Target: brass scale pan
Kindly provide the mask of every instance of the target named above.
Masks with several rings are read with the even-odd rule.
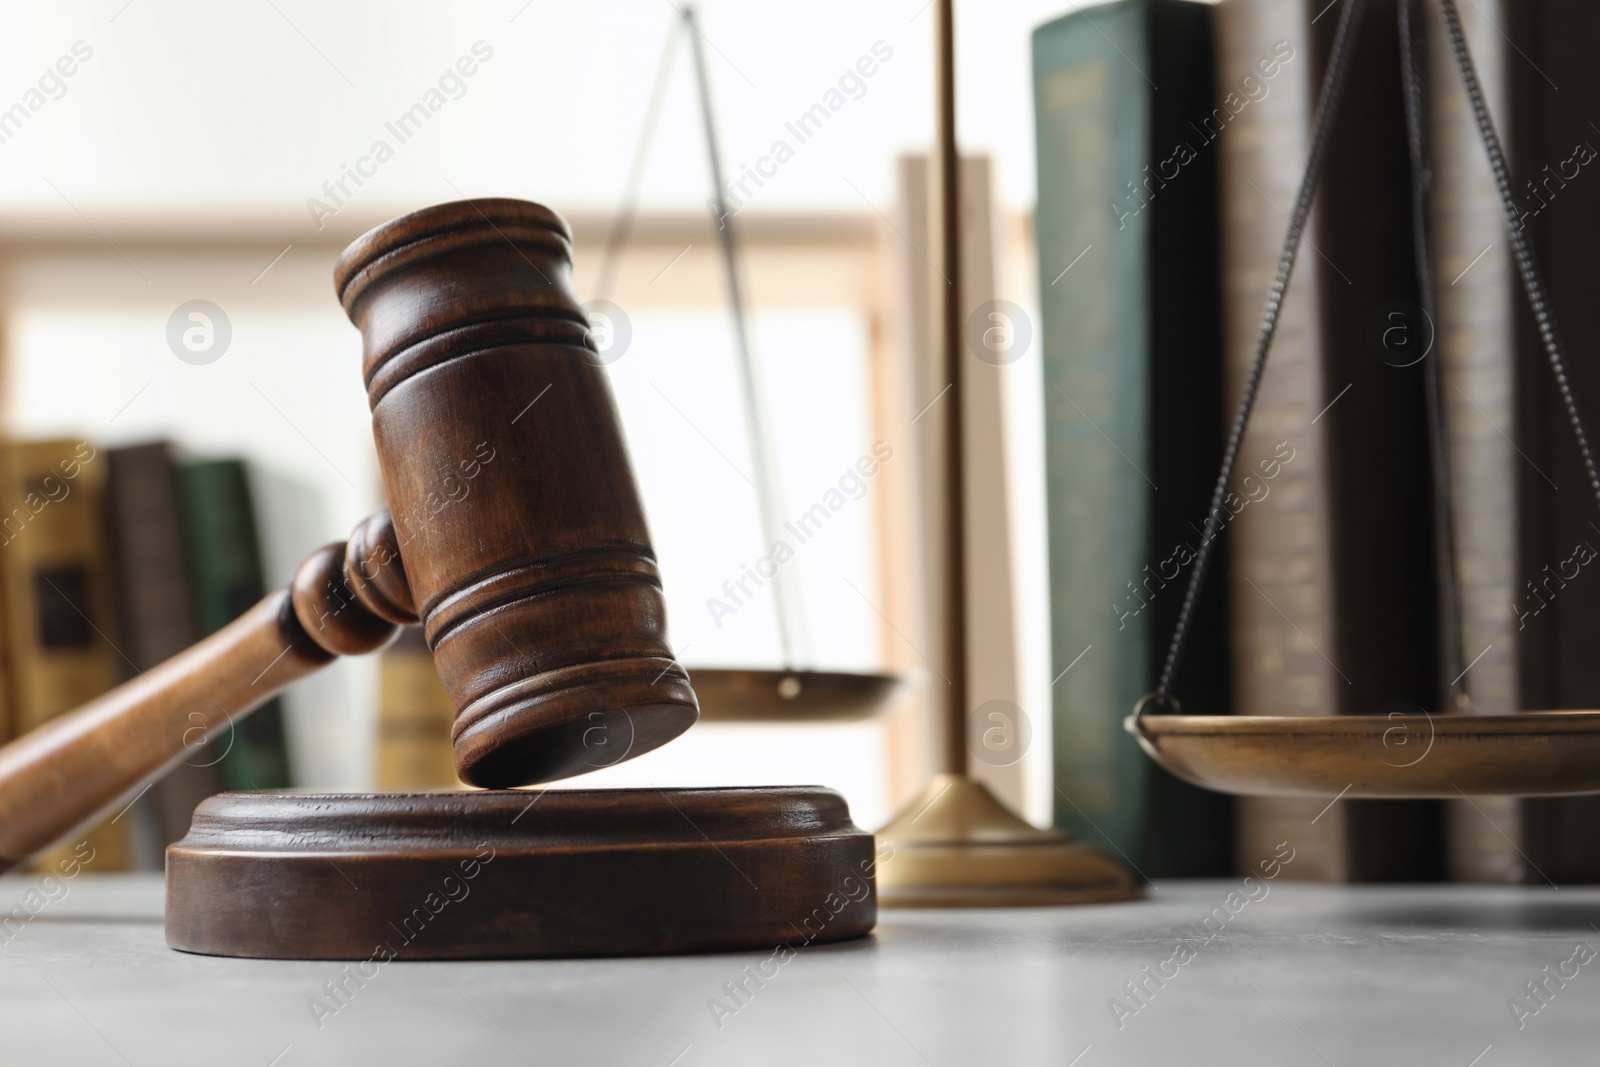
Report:
[[[1206,788],[1243,795],[1300,795],[1411,798],[1469,795],[1564,795],[1600,792],[1600,710],[1559,710],[1497,715],[1445,714],[1346,715],[1305,717],[1162,715],[1130,716],[1124,723],[1150,757],[1177,776]]]

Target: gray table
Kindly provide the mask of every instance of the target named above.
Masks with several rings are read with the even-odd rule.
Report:
[[[802,948],[759,986],[747,977],[738,1002],[724,990],[771,953],[594,961],[389,964],[335,1002],[324,986],[341,978],[341,963],[226,960],[179,954],[163,945],[159,877],[84,875],[27,923],[0,926],[0,1063],[94,1065],[470,1064],[779,1065],[1161,1065],[1228,1064],[1483,1067],[1600,1062],[1600,958],[1578,968],[1535,1013],[1524,984],[1572,957],[1578,942],[1600,950],[1600,889],[1344,888],[1273,883],[1267,896],[1230,913],[1213,913],[1238,886],[1222,882],[1166,884],[1145,903],[1069,909],[885,913],[874,937],[853,944]],[[30,880],[0,878],[0,907],[21,901]],[[1181,937],[1194,955],[1163,967]],[[1507,1002],[1516,996],[1528,1006],[1521,1029]],[[1147,994],[1135,1001],[1123,984],[1142,980]]]

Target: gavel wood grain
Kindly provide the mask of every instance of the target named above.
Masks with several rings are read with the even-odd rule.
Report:
[[[193,952],[253,957],[369,960],[626,955],[802,946],[861,936],[876,922],[875,857],[871,837],[854,826],[839,794],[817,787],[575,790],[329,795],[224,794],[202,802],[188,837],[168,850],[168,944]]]
[[[589,337],[589,321],[570,284],[571,236],[561,218],[542,206],[514,200],[485,200],[432,207],[379,227],[350,245],[335,270],[335,290],[364,339],[364,371],[378,455],[413,598],[438,670],[457,708],[453,736],[460,777],[475,786],[506,787],[559,779],[649,751],[684,732],[699,715],[694,694],[668,643],[660,578],[609,383]]]
[[[417,954],[431,958],[676,951],[773,945],[820,921],[827,941],[864,934],[875,921],[872,838],[854,826],[839,796],[822,789],[592,791],[551,799],[500,790],[567,777],[643,754],[683,733],[699,715],[693,689],[668,644],[661,583],[611,392],[570,280],[571,236],[559,215],[521,200],[479,200],[431,207],[381,226],[347,248],[334,272],[337,294],[364,341],[363,369],[388,507],[360,524],[347,542],[314,550],[291,583],[203,643],[0,750],[0,860],[14,863],[102,812],[291,682],[340,656],[379,649],[402,624],[420,624],[457,713],[452,735],[460,778],[496,792],[392,796],[222,795],[203,804],[188,837],[168,849],[168,943],[177,949],[231,955],[360,959],[370,930],[398,908],[435,900],[441,875],[485,847],[510,857],[472,912],[458,911]]]

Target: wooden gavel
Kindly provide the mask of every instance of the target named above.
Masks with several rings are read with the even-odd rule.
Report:
[[[498,199],[440,205],[383,225],[349,246],[335,269],[336,293],[364,342],[363,368],[388,506],[359,525],[346,543],[326,545],[309,555],[288,588],[276,590],[227,627],[135,679],[0,748],[0,868],[17,863],[94,818],[180,761],[200,735],[214,736],[289,684],[343,655],[371,652],[389,642],[401,624],[420,623],[456,712],[453,737],[459,775],[469,784],[503,788],[563,778],[647,752],[684,732],[698,717],[697,699],[668,645],[660,580],[609,385],[588,335],[589,323],[570,285],[571,236],[561,217],[535,203]]]

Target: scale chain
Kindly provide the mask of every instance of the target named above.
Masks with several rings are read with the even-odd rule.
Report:
[[[1342,90],[1348,74],[1356,31],[1364,6],[1364,0],[1349,0],[1340,17],[1320,92],[1307,163],[1259,327],[1254,354],[1246,376],[1207,513],[1207,522],[1221,508],[1254,403],[1317,185]],[[1189,622],[1215,545],[1221,531],[1201,541],[1157,688],[1138,703],[1134,715],[1140,715],[1155,701],[1176,705],[1169,688],[1187,638]]]
[[[1489,113],[1461,26],[1455,0],[1438,0],[1453,50],[1505,212],[1509,239],[1524,291],[1536,320],[1538,330],[1581,455],[1591,489],[1600,505],[1600,474],[1570,380],[1565,347],[1551,311],[1543,275],[1515,204],[1507,164]]]
[[[1552,313],[1542,273],[1517,211],[1506,161],[1484,98],[1453,0],[1438,0],[1440,11],[1498,191],[1519,276],[1579,450],[1591,490],[1600,505],[1600,474],[1571,383],[1565,348]],[[1341,16],[1319,98],[1310,151],[1298,198],[1261,321],[1255,350],[1224,453],[1207,518],[1220,506],[1247,426],[1314,191],[1353,48],[1353,37],[1363,0],[1350,0]],[[1216,537],[1201,542],[1157,688],[1135,704],[1134,717],[1142,716],[1152,704],[1160,702],[1182,711],[1169,689],[1187,639],[1189,623]],[[1413,183],[1425,194],[1428,177],[1421,137],[1420,77],[1416,69],[1406,0],[1401,0],[1400,11],[1408,127],[1413,167]],[[1418,250],[1419,280],[1425,302],[1432,304],[1432,275],[1424,218],[1414,236]],[[1446,597],[1454,597],[1456,618],[1459,623],[1459,600],[1451,539]],[[1436,435],[1442,434],[1442,412],[1430,412],[1430,425]],[[1448,515],[1448,482],[1435,488]],[[1441,468],[1441,457],[1434,457],[1435,478]],[[1436,367],[1428,388],[1437,390]]]

